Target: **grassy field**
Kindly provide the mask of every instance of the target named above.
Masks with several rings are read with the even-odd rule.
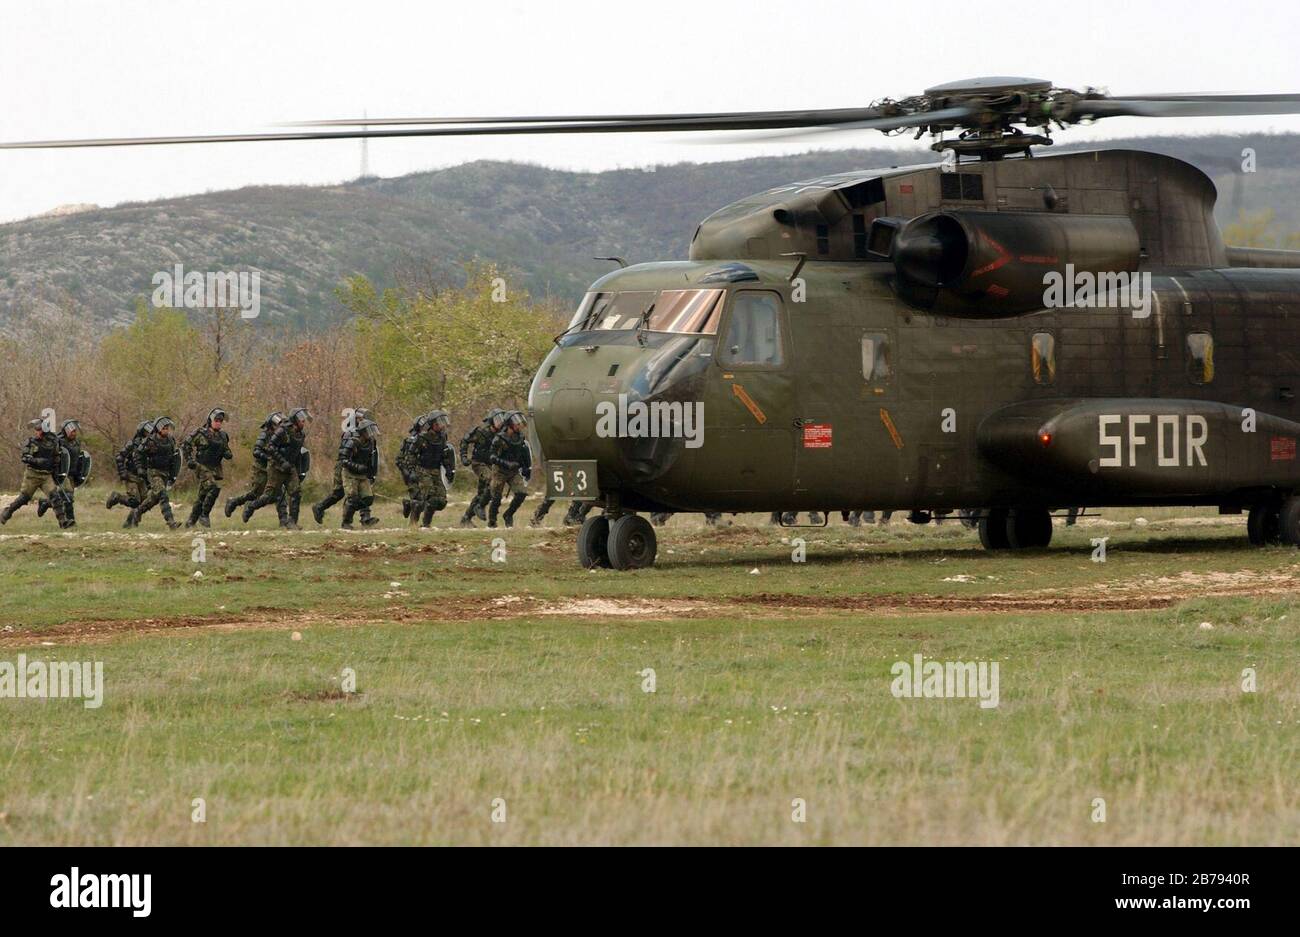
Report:
[[[1112,512],[1058,532],[1050,551],[986,555],[972,532],[952,525],[780,529],[748,515],[719,530],[680,516],[660,530],[659,566],[632,573],[579,570],[558,505],[547,529],[407,531],[389,520],[375,530],[278,532],[270,508],[249,528],[223,518],[204,537],[201,563],[192,531],[167,532],[154,513],[137,532],[83,495],[77,533],[64,534],[26,508],[0,534],[0,660],[102,661],[106,684],[100,709],[72,700],[0,699],[0,844],[152,843],[735,843],[822,844],[944,843],[1219,844],[1300,842],[1300,558],[1292,548],[1249,548],[1241,519],[1191,511]],[[997,661],[1000,705],[984,709],[973,699],[895,699],[890,666],[918,654],[939,661]],[[1108,537],[1106,563],[1092,562],[1094,537]],[[807,562],[791,562],[792,537],[806,540]],[[1244,669],[1257,673],[1257,692],[1242,692]],[[493,562],[493,537],[505,541],[505,562]],[[1105,800],[1106,822],[1094,822],[1096,797]],[[206,822],[193,822],[196,797],[204,801]]]

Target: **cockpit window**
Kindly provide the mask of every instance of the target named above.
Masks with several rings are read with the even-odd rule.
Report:
[[[703,334],[716,334],[725,289],[694,289],[688,290],[602,292],[588,292],[570,323],[569,331],[599,331],[633,329],[641,322],[648,331]]]
[[[718,289],[691,289],[687,290],[664,290],[659,295],[646,326],[650,330],[683,333],[716,334],[724,290]]]

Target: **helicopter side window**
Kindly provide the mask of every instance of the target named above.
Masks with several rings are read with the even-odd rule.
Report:
[[[889,380],[892,376],[892,356],[888,336],[883,333],[865,333],[862,338],[862,367],[864,380],[875,383],[881,383]]]
[[[1037,332],[1032,335],[1031,342],[1031,369],[1034,382],[1040,385],[1054,385],[1056,374],[1055,347],[1054,334],[1046,332]]]
[[[1186,340],[1187,354],[1187,371],[1189,379],[1193,384],[1202,385],[1211,383],[1214,377],[1214,357],[1212,336],[1206,332],[1194,332],[1188,334]]]
[[[783,364],[784,356],[781,328],[781,303],[777,293],[765,291],[740,291],[735,294],[727,331],[718,356],[719,362],[726,366],[755,366],[778,367]]]

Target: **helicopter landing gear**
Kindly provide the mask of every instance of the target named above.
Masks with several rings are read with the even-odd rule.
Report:
[[[608,517],[602,514],[590,516],[583,521],[577,536],[577,551],[580,565],[586,569],[599,568],[610,568],[611,564],[607,547],[611,524]]]
[[[1009,510],[1006,526],[1008,544],[1013,549],[1039,549],[1046,548],[1052,539],[1053,529],[1050,512],[1044,508],[1018,508]]]
[[[1300,546],[1300,496],[1292,495],[1284,500],[1281,505],[1279,517],[1279,525],[1280,537],[1283,542],[1296,546]],[[1256,514],[1252,509],[1251,518]]]
[[[1250,509],[1248,517],[1247,531],[1250,544],[1258,546],[1279,544],[1282,540],[1280,506],[1278,502],[1270,500],[1253,505]]]
[[[635,514],[623,514],[612,519],[607,515],[588,517],[583,523],[577,538],[578,561],[585,568],[611,568],[617,570],[637,569],[653,566],[657,553],[657,537],[653,527],[647,519]]]
[[[988,550],[1023,549],[1041,549],[1049,546],[1053,532],[1051,514],[1046,508],[992,508],[984,512],[978,523],[979,534],[982,545]]]
[[[654,564],[657,552],[657,537],[653,527],[645,518],[634,514],[625,514],[611,522],[607,545],[609,563],[614,569],[623,570],[649,567]]]
[[[992,508],[984,512],[978,523],[978,530],[981,543],[984,548],[991,551],[1009,549],[1010,545],[1007,536],[1007,522],[1008,510],[1000,508]]]

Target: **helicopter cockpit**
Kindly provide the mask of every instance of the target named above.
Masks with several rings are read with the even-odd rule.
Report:
[[[662,290],[595,291],[587,293],[571,320],[566,333],[579,332],[633,330],[640,328],[647,331],[694,334],[716,334],[725,291],[720,289],[666,289]]]

